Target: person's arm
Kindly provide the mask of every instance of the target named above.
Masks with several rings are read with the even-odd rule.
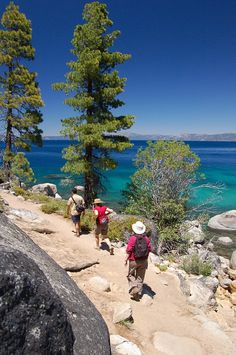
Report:
[[[124,265],[126,266],[129,258],[129,254],[127,254]]]
[[[128,242],[126,250],[126,252],[129,256],[132,252],[135,244],[136,238],[135,236],[131,236]]]
[[[82,196],[81,199],[81,203],[84,208],[84,211],[81,213],[83,217],[85,214],[85,202]]]
[[[98,211],[95,209],[93,209],[93,212],[97,219],[98,215]]]
[[[125,260],[125,265],[127,265],[127,263],[131,254],[132,254],[133,249],[135,244],[136,238],[135,236],[131,236],[129,239],[126,249],[127,256]]]
[[[150,253],[152,250],[152,248],[150,240],[147,236],[146,238],[148,246],[148,252]]]
[[[107,207],[105,213],[105,214],[109,214],[115,212],[113,210]]]
[[[66,211],[66,215],[69,216],[70,212],[71,204],[71,200],[69,199],[67,203]]]

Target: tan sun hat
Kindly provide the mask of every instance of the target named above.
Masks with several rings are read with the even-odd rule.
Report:
[[[93,203],[95,204],[99,204],[104,202],[99,198],[97,198],[93,200],[95,201]]]
[[[134,233],[139,234],[143,234],[145,232],[146,228],[144,224],[140,221],[138,221],[132,225],[132,231],[133,229]]]

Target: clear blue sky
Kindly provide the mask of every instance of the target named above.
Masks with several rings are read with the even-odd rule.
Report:
[[[127,77],[126,90],[122,97],[126,104],[121,112],[136,115],[136,122],[130,131],[140,133],[165,134],[236,132],[236,0],[226,0],[106,0],[110,16],[114,23],[114,29],[120,29],[122,33],[113,49],[132,54],[132,60],[119,67],[120,74]],[[62,81],[67,70],[66,63],[71,57],[70,50],[74,27],[82,21],[82,11],[84,4],[89,1],[79,0],[16,0],[15,2],[32,22],[33,34],[33,45],[36,49],[36,58],[31,67],[38,72],[38,79],[45,104],[43,109],[44,121],[42,127],[45,135],[58,135],[61,127],[60,119],[70,116],[71,112],[63,103],[64,94],[51,91],[51,83]],[[8,1],[0,0],[0,14],[4,11]]]

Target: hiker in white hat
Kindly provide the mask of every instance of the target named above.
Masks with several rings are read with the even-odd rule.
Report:
[[[131,298],[137,301],[141,298],[142,294],[144,277],[145,277],[146,270],[148,266],[148,256],[151,249],[151,244],[149,238],[145,235],[146,227],[141,221],[138,221],[132,225],[132,229],[134,233],[130,236],[126,250],[127,254],[127,258],[125,264],[129,261],[129,269],[127,278],[129,283],[129,291]]]
[[[95,237],[96,245],[96,249],[100,250],[99,234],[100,235],[101,234],[102,241],[105,241],[109,248],[110,255],[114,255],[114,249],[108,237],[108,225],[109,221],[108,214],[112,213],[114,211],[113,210],[103,205],[103,201],[99,198],[94,199],[94,206],[93,211],[96,217]]]

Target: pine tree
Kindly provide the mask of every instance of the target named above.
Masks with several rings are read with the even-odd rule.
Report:
[[[1,118],[4,123],[4,130],[3,134],[5,142],[4,161],[4,168],[7,173],[8,179],[11,174],[11,163],[18,148],[29,151],[32,144],[42,145],[41,129],[37,126],[42,122],[42,116],[39,108],[43,106],[43,103],[36,78],[37,74],[29,70],[25,65],[26,60],[30,61],[34,59],[35,51],[31,44],[32,34],[31,22],[26,17],[13,2],[10,2],[3,15],[1,21],[2,28],[0,32],[0,112]]]
[[[84,24],[76,26],[72,43],[73,47],[72,52],[76,58],[67,64],[70,70],[66,75],[66,82],[52,85],[55,90],[63,90],[68,96],[64,102],[78,112],[74,117],[67,118],[62,120],[62,134],[73,140],[77,140],[76,144],[72,144],[63,151],[64,157],[67,161],[62,170],[74,174],[82,174],[84,178],[85,200],[87,206],[91,205],[93,199],[101,189],[102,183],[102,171],[113,169],[117,166],[117,162],[111,158],[111,152],[116,151],[120,152],[132,146],[127,137],[117,134],[118,131],[130,128],[133,123],[133,116],[114,116],[113,110],[125,104],[116,96],[123,92],[126,79],[119,77],[118,72],[115,67],[129,59],[131,55],[108,51],[120,33],[120,31],[107,32],[113,23],[108,16],[106,5],[98,2],[94,2],[85,5],[83,13]]]
[[[20,152],[13,157],[12,164],[11,168],[12,172],[18,179],[18,181],[21,188],[21,186],[22,182],[27,185],[28,184],[35,181],[34,174],[32,169],[30,166],[29,162],[25,156],[24,153]]]

